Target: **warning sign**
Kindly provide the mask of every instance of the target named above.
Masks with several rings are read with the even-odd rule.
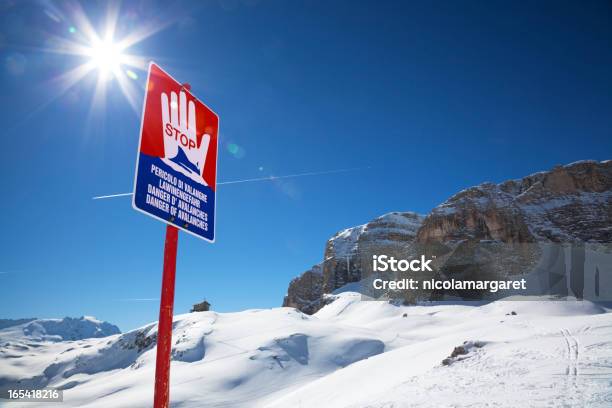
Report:
[[[182,85],[161,69],[158,65],[150,63],[143,112],[134,186],[133,205],[135,209],[213,243],[215,234],[215,205],[218,127],[219,120],[217,115]]]

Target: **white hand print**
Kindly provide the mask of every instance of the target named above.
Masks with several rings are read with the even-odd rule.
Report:
[[[168,164],[175,169],[185,174],[203,184],[202,175],[211,135],[204,134],[199,144],[197,140],[196,109],[194,101],[187,102],[187,96],[185,92],[181,91],[178,98],[175,92],[170,92],[170,102],[166,93],[161,93],[162,122],[164,139],[164,162]]]

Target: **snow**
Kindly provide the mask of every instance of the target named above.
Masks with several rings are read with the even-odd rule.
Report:
[[[596,160],[578,160],[580,161],[575,161],[571,163],[564,165],[563,167],[567,168],[572,167],[577,165],[590,164],[596,164],[600,163]],[[606,163],[606,161],[602,161],[601,163]]]
[[[339,232],[333,237],[330,240],[332,243],[334,249],[334,253],[336,257],[345,257],[353,254],[356,250],[359,237],[364,231],[367,225],[363,225],[354,227],[343,230]]]
[[[274,402],[271,407],[299,406],[310,407],[411,407],[478,406],[607,406],[612,399],[611,373],[606,367],[612,361],[611,316],[606,310],[589,302],[500,302],[478,307],[459,305],[438,305],[398,308],[409,315],[402,320],[405,326],[397,335],[399,339],[408,339],[410,343],[373,358],[367,359],[310,383]],[[368,307],[367,302],[345,300],[318,312],[326,318],[363,322],[372,318],[365,309],[378,309],[368,328],[387,332],[394,324],[390,322],[396,315],[388,304]],[[479,342],[483,347],[471,350],[464,359],[447,366],[440,364],[455,348],[465,343]],[[515,310],[516,316],[506,314]]]
[[[376,239],[377,243],[397,245],[397,242],[383,242],[384,237],[395,234],[402,235],[410,235],[414,236],[424,220],[425,216],[411,212],[392,212],[383,215],[373,220],[366,224],[342,230],[333,236],[330,240],[333,250],[333,256],[340,258],[345,258],[355,254],[358,250],[359,242],[361,238]]]
[[[78,318],[74,318],[66,317],[62,319],[26,319],[24,323],[11,325],[0,332],[4,335],[0,338],[19,338],[24,336],[31,340],[59,341],[70,340],[80,340],[95,337],[105,337],[114,334],[120,333],[119,328],[109,323],[98,320],[90,316],[85,316]]]
[[[359,293],[347,292],[331,296],[336,299],[311,317],[291,308],[258,309],[234,313],[201,312],[175,316],[173,328],[173,356],[171,375],[171,401],[174,407],[393,407],[494,406],[607,407],[612,399],[612,315],[609,308],[586,301],[499,301],[487,304],[429,302],[414,306],[397,306],[387,302],[365,301]],[[53,342],[18,334],[12,327],[0,331],[0,388],[6,388],[20,379],[28,383],[65,388],[63,407],[147,407],[152,405],[156,328],[154,323],[136,330],[103,338]],[[441,363],[460,345],[466,350],[448,366]]]
[[[449,215],[457,213],[458,211],[457,207],[452,203],[444,203],[432,209],[432,214],[437,215]]]
[[[551,218],[555,211],[563,209],[564,207],[573,205],[578,208],[583,212],[582,219],[590,220],[588,219],[596,220],[605,216],[606,206],[612,199],[612,191],[606,191],[602,192],[585,192],[553,198],[548,198],[526,204],[518,202],[518,206],[524,215],[532,233],[536,236],[541,236],[543,231],[547,231],[563,241],[571,242],[575,238],[571,232],[565,229],[559,228]]]
[[[391,223],[406,227],[417,229],[420,227],[425,216],[420,214],[409,212],[404,213],[396,212],[392,212],[383,215],[375,219],[373,222],[380,222]]]

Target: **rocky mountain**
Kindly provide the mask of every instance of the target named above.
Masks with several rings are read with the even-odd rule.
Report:
[[[498,184],[486,183],[461,191],[433,209],[426,217],[410,212],[386,214],[366,224],[340,231],[327,241],[322,262],[291,281],[283,305],[297,308],[307,313],[314,313],[329,301],[327,294],[352,283],[361,281],[371,274],[372,254],[383,254],[402,258],[408,254],[425,253],[438,255],[438,265],[444,273],[463,278],[467,276],[486,276],[521,273],[540,262],[542,253],[539,243],[585,245],[591,243],[612,244],[612,161],[581,161]],[[473,265],[466,266],[465,258],[480,260]]]
[[[612,161],[582,161],[563,166],[558,166],[549,171],[536,173],[519,180],[512,180],[499,184],[486,183],[462,191],[432,210],[418,231],[417,242],[448,241],[470,238],[498,240],[509,243],[519,243],[540,241],[565,242],[612,242]]]
[[[423,221],[424,216],[411,212],[393,212],[377,218],[366,224],[340,231],[327,241],[324,254],[324,260],[291,281],[283,306],[295,307],[306,313],[311,314],[315,312],[325,305],[329,299],[325,294],[330,294],[336,289],[354,282],[359,282],[366,273],[371,270],[371,255],[378,253],[402,253],[408,245],[414,241],[418,230]]]

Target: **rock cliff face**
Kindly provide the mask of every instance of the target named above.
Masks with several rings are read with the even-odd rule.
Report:
[[[612,160],[603,162],[583,161],[556,167],[549,171],[536,173],[517,180],[511,180],[498,184],[486,183],[461,191],[435,208],[426,217],[410,212],[386,214],[366,224],[340,231],[327,242],[323,261],[291,282],[283,305],[295,307],[307,313],[313,313],[326,303],[326,295],[348,284],[362,280],[370,274],[373,253],[401,257],[419,248],[448,247],[454,245],[454,256],[473,255],[481,242],[491,242],[519,246],[517,261],[513,264],[499,264],[490,259],[486,264],[478,265],[478,273],[498,274],[501,267],[507,273],[517,273],[521,267],[537,259],[536,246],[531,244],[542,242],[563,243],[612,243]]]
[[[583,161],[564,166],[558,166],[550,171],[537,173],[518,180],[511,180],[497,185],[487,183],[462,191],[434,209],[424,222],[417,235],[418,242],[449,241],[473,238],[498,240],[507,243],[520,243],[540,241],[565,242],[612,242],[612,161],[599,162]]]
[[[424,216],[411,212],[393,212],[377,218],[366,224],[340,231],[328,240],[325,249],[323,261],[292,280],[282,305],[294,307],[306,313],[312,314],[325,305],[328,299],[323,295],[331,293],[336,289],[360,280],[371,272],[371,260],[372,254],[384,253],[389,254],[398,254],[403,253],[407,245],[413,242],[417,232],[423,221]]]
[[[294,307],[308,314],[312,314],[324,306],[323,298],[323,277],[321,263],[313,267],[292,280],[289,285],[288,292],[283,301],[283,306]]]
[[[315,312],[326,304],[327,299],[324,295],[348,284],[359,281],[371,271],[371,255],[380,253],[397,254],[402,253],[406,246],[413,242],[424,217],[413,212],[394,212],[382,216],[366,224],[340,231],[327,241],[324,253],[324,260],[291,281],[288,292],[283,301],[283,306],[295,307],[306,313],[310,314]]]
[[[376,254],[385,253],[390,255],[404,253],[407,246],[413,242],[419,228],[423,222],[424,216],[411,212],[394,212],[379,217],[366,224],[341,231],[332,237],[326,244],[322,265],[323,279],[323,293],[330,293],[334,290],[349,283],[356,282],[371,272],[372,255]]]

